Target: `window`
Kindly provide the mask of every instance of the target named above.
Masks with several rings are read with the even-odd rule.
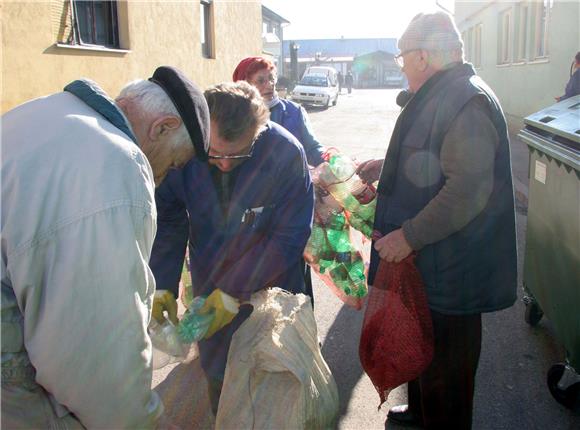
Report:
[[[535,58],[548,57],[548,31],[551,12],[553,4],[553,0],[544,0],[536,3],[535,35]]]
[[[519,8],[519,18],[517,50],[517,59],[524,62],[527,58],[528,42],[528,32],[529,10],[529,4],[522,3]]]
[[[92,45],[103,46],[111,48],[119,48],[119,34],[118,29],[117,6],[116,0],[104,1],[88,1],[74,0],[73,21],[73,36],[75,44],[84,45]]]
[[[475,25],[474,30],[473,52],[473,56],[472,60],[475,67],[481,67],[481,63],[482,61],[481,57],[482,49],[482,23]]]
[[[499,49],[498,64],[508,64],[511,60],[511,9],[505,11],[500,14],[499,27]]]
[[[212,4],[211,0],[200,0],[200,27],[201,45],[201,49],[203,57],[208,58],[214,58],[213,53],[213,45],[212,10]]]

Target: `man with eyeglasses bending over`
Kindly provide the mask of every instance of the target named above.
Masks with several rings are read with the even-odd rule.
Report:
[[[293,136],[280,126],[268,120],[269,112],[257,90],[245,81],[216,85],[205,92],[210,114],[210,144],[207,161],[193,160],[182,169],[171,172],[156,192],[158,215],[158,229],[150,263],[159,289],[171,291],[176,297],[188,239],[194,296],[207,296],[205,311],[215,311],[216,316],[204,340],[199,342],[202,367],[207,377],[212,410],[216,414],[232,335],[252,312],[250,305],[240,305],[255,292],[270,287],[280,287],[292,293],[304,293],[304,280],[300,260],[310,232],[314,203],[313,190],[303,148]]]
[[[491,89],[476,75],[472,66],[463,61],[463,42],[452,17],[444,12],[417,14],[400,39],[397,60],[408,80],[412,96],[406,103],[395,125],[385,160],[367,162],[359,167],[359,174],[369,182],[379,181],[374,229],[383,237],[373,242],[368,281],[372,286],[379,261],[399,262],[412,252],[416,252],[415,262],[423,278],[433,322],[434,336],[434,355],[432,363],[418,378],[408,384],[408,405],[393,408],[388,414],[388,422],[431,429],[471,429],[475,378],[481,349],[482,313],[498,311],[512,306],[516,298],[516,250],[514,198],[506,121],[498,100]]]

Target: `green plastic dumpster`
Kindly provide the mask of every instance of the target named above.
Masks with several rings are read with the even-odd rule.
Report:
[[[563,344],[566,350],[566,362],[553,365],[548,374],[548,386],[553,396],[562,404],[572,409],[580,408],[580,304],[580,96],[575,96],[547,108],[525,118],[525,126],[518,135],[527,144],[529,151],[529,181],[528,212],[523,282],[524,286],[525,320],[532,326],[537,324],[544,314],[552,322],[557,337]]]

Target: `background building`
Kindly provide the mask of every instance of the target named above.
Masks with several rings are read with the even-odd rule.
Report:
[[[400,68],[396,63],[393,53],[382,51],[376,51],[370,53],[358,56],[354,58],[352,66],[353,73],[357,76],[357,85],[361,88],[370,88],[393,87],[400,88],[406,85],[406,80]]]
[[[352,68],[356,57],[362,56],[380,51],[384,53],[393,55],[398,52],[395,38],[383,38],[349,39],[341,38],[339,39],[308,39],[289,41],[284,41],[283,45],[284,59],[287,66],[291,64],[291,45],[297,46],[297,57],[298,71],[297,76],[300,78],[307,67],[315,65],[328,66],[333,67],[344,75],[351,69],[355,79],[355,85],[359,86],[363,83],[359,81],[362,76],[362,72],[367,70],[363,68]]]
[[[283,36],[283,28],[289,24],[290,22],[273,11],[262,5],[262,28],[263,52],[266,56],[270,56],[277,67],[279,75],[284,75],[284,69],[283,54],[282,50],[284,37]]]
[[[467,60],[473,63],[478,72],[497,94],[512,126],[520,127],[522,118],[545,107],[555,103],[554,97],[562,95],[570,74],[570,67],[575,55],[580,49],[579,21],[580,13],[580,2],[576,1],[542,0],[524,1],[455,1],[455,19],[464,39]]]
[[[2,113],[27,100],[58,91],[71,81],[80,77],[87,77],[97,81],[110,95],[115,95],[126,82],[139,78],[148,78],[158,65],[172,65],[181,69],[202,88],[222,81],[231,80],[232,71],[242,57],[262,54],[262,12],[260,1],[226,2],[206,0],[186,1],[107,1],[47,0],[33,2],[5,1],[0,5],[2,16],[2,70],[1,107]]]

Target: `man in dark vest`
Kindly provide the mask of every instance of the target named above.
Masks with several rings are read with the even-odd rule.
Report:
[[[463,43],[452,17],[442,12],[416,15],[397,44],[401,52],[396,58],[407,78],[411,95],[396,123],[385,160],[370,160],[360,165],[359,173],[368,183],[379,179],[375,227],[383,237],[373,242],[368,284],[372,285],[379,260],[399,262],[413,252],[417,253],[416,262],[424,282],[433,319],[435,352],[433,362],[420,377],[408,384],[409,405],[395,407],[388,413],[388,421],[403,425],[417,425],[432,429],[471,429],[474,383],[481,347],[481,314],[511,307],[516,298],[516,247],[514,202],[508,137],[505,118],[495,95],[463,59]]]

